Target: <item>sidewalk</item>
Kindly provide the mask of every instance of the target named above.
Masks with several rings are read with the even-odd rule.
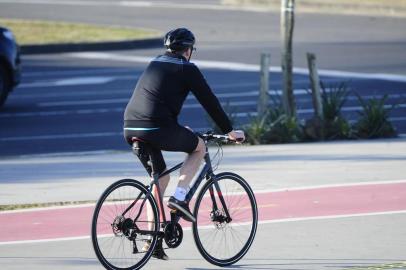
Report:
[[[289,189],[302,187],[347,184],[352,183],[393,181],[406,180],[406,137],[400,139],[318,143],[252,146],[230,146],[224,147],[224,158],[217,172],[226,171],[232,171],[241,175],[248,181],[255,191]],[[107,152],[97,152],[30,156],[7,159],[0,159],[0,205],[11,204],[96,200],[105,188],[114,181],[124,178],[134,178],[148,182],[145,172],[131,152]],[[184,158],[182,153],[166,153],[168,166],[172,166]],[[174,177],[169,186],[167,194],[171,194],[177,183]]]

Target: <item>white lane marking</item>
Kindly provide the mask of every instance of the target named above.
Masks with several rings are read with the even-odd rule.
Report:
[[[390,117],[389,120],[394,121],[406,121],[406,117]]]
[[[67,101],[45,102],[37,103],[37,107],[54,107],[58,106],[79,105],[89,105],[102,104],[127,103],[129,100],[129,98],[118,98],[116,99],[107,99],[89,100]],[[219,98],[224,98],[245,97],[258,96],[259,92],[257,91],[247,91],[249,92],[235,93],[223,93],[215,94]],[[307,90],[303,89],[295,89],[294,92],[297,95],[301,95],[308,94]],[[199,103],[194,104],[185,104],[182,108],[195,108],[199,107]],[[282,90],[270,90],[269,93],[271,95],[280,95],[282,92]],[[187,96],[186,100],[196,100],[194,96],[191,94]],[[253,102],[247,103],[247,105],[251,105],[257,102]],[[240,105],[234,102],[233,105]],[[112,89],[112,91],[108,93],[115,93]]]
[[[106,60],[118,61],[131,62],[144,63],[148,63],[153,59],[156,57],[146,56],[136,56],[132,55],[114,54],[110,53],[92,52],[83,52],[79,53],[69,53],[61,54],[70,57],[85,59]]]
[[[360,106],[351,106],[349,107],[344,107],[343,106],[342,111],[354,111],[361,110],[364,108]],[[395,106],[395,108],[406,108],[406,104],[398,104],[396,105],[384,105],[384,106],[385,109],[389,109]]]
[[[59,116],[77,114],[89,114],[112,113],[120,113],[124,111],[124,106],[120,107],[110,108],[92,109],[70,110],[51,111],[37,112],[7,113],[0,114],[0,118],[28,117],[38,117]],[[257,101],[238,101],[234,102],[221,102],[221,106],[231,106],[235,107],[240,106],[252,106],[257,105]],[[359,106],[353,106],[349,107],[343,107],[342,109],[343,111],[352,112],[361,111],[363,107]],[[233,114],[237,117],[255,116],[258,114],[254,111],[255,112],[242,112]],[[185,109],[194,109],[201,108],[200,103],[193,103],[191,104],[184,104],[183,107]],[[312,107],[308,109],[301,109],[297,110],[297,114],[306,114],[315,112]],[[84,101],[77,105],[84,105],[88,103],[96,104],[98,101],[92,101],[88,102]],[[52,106],[64,106],[62,101],[61,104],[57,105],[46,104],[42,104],[43,107]],[[101,100],[99,104],[116,103],[113,99],[111,102],[105,101],[105,102]],[[398,104],[395,108],[406,108],[406,104]],[[397,121],[403,121],[404,117],[395,117],[394,119]],[[388,109],[393,107],[391,105],[385,105],[384,107]],[[124,99],[120,99],[120,103],[124,103]]]
[[[369,79],[383,80],[401,82],[406,82],[406,75],[375,73],[365,73],[330,70],[319,70],[319,75],[324,76],[346,78]],[[149,63],[153,57],[148,57],[128,55],[116,54],[108,53],[89,52],[85,53],[73,53],[65,54],[72,57],[88,59],[98,59],[144,63]],[[259,71],[260,69],[259,65],[234,62],[211,61],[197,60],[193,62],[201,68],[208,68],[241,71]],[[294,68],[294,73],[306,75],[310,74],[306,68]],[[270,67],[270,72],[281,72],[281,67]]]
[[[25,99],[32,98],[42,100],[46,98],[59,97],[73,97],[98,96],[109,95],[109,96],[113,95],[122,94],[122,96],[127,96],[129,101],[130,96],[134,90],[130,89],[111,89],[99,90],[101,89],[88,90],[88,91],[80,89],[81,90],[70,89],[69,92],[65,91],[57,91],[42,93],[35,92],[35,93],[30,92],[30,94],[23,93],[19,92],[9,98]]]
[[[112,81],[116,78],[110,77],[81,77],[77,78],[71,78],[58,80],[55,82],[55,86],[65,86],[80,85],[99,84],[104,84]]]
[[[93,109],[71,110],[52,111],[36,112],[30,112],[14,113],[10,113],[0,114],[0,118],[17,117],[33,117],[40,116],[44,117],[53,116],[57,116],[75,114],[89,114],[110,113],[119,113],[124,112],[125,108],[121,107],[115,107],[117,108],[99,109]]]
[[[118,98],[114,99],[107,99],[89,100],[67,101],[45,102],[38,103],[37,106],[42,107],[66,106],[71,105],[89,105],[102,104],[127,103],[130,98]],[[228,98],[247,97],[258,97],[260,91],[243,91],[245,92],[233,93],[220,93],[215,95],[220,99]],[[294,89],[294,95],[308,95],[310,101],[311,96],[308,89]],[[268,90],[269,95],[274,96],[282,96],[282,90],[278,89],[274,90]],[[402,94],[392,94],[387,96],[394,99],[403,98],[405,99],[406,95]],[[185,100],[196,100],[192,94],[189,94]],[[365,99],[374,98],[377,95],[367,95],[362,97]],[[358,98],[353,96],[349,96],[346,100],[358,100]],[[185,104],[184,108],[194,108],[199,106],[193,105],[188,105],[192,107],[189,107]],[[116,93],[114,89],[110,91],[103,93]],[[327,87],[326,92],[330,92],[333,90]],[[239,105],[234,103],[229,105]],[[130,93],[130,91],[126,91],[125,93]],[[96,94],[100,94],[97,91]],[[250,102],[249,105],[253,105]],[[399,106],[403,106],[400,103]]]
[[[64,101],[50,102],[46,102],[38,103],[37,106],[42,107],[52,107],[59,106],[78,105],[89,105],[106,104],[123,103],[127,103],[129,100],[129,98],[119,98],[115,99],[109,99],[89,100],[85,100],[79,101],[81,100],[73,101]]]
[[[344,107],[340,110],[347,112],[351,112],[362,111],[364,107],[360,106],[346,106],[348,107]],[[297,110],[297,113],[302,114],[313,113],[314,111],[313,107],[308,109],[301,109]],[[397,104],[395,108],[406,108],[406,104]],[[390,109],[394,106],[392,105],[384,105],[384,108],[386,109]],[[232,103],[229,104],[232,105]],[[243,113],[240,114],[243,115]]]
[[[10,137],[0,138],[1,143],[2,142],[23,141],[41,140],[60,139],[86,138],[101,137],[123,136],[123,132],[100,132],[98,133],[86,133],[66,134],[46,135],[30,136]]]
[[[40,77],[42,78],[46,76],[49,77],[54,77],[61,76],[63,77],[79,75],[80,76],[84,74],[89,74],[100,75],[105,74],[109,75],[118,73],[119,74],[128,73],[136,75],[140,75],[139,71],[138,71],[133,68],[110,68],[92,69],[87,69],[64,70],[60,70],[54,71],[55,70],[40,71],[24,71],[24,78],[33,77]]]
[[[330,188],[345,187],[362,186],[377,185],[396,184],[401,184],[406,183],[406,182],[405,178],[401,180],[379,181],[356,182],[348,183],[329,184],[327,185],[314,185],[310,186],[294,187],[286,188],[270,189],[258,190],[254,190],[254,194],[262,194],[260,193],[278,192],[294,191],[309,190],[319,189]]]
[[[331,219],[350,218],[355,217],[376,216],[385,215],[402,214],[406,214],[406,210],[401,210],[397,211],[389,211],[365,213],[354,214],[338,215],[318,216],[311,217],[297,218],[292,218],[282,219],[270,220],[260,221],[257,223],[262,224],[278,223],[293,222],[301,221],[318,220]]]
[[[129,94],[132,94],[133,90],[132,88],[124,89],[106,89],[101,90],[92,90],[88,91],[78,90],[73,89],[68,92],[65,91],[56,93],[37,93],[31,94],[24,93],[17,91],[16,94],[11,96],[10,98],[36,98],[41,99],[49,97],[68,97],[91,96],[96,96],[109,95],[126,94],[129,101]],[[222,84],[213,84],[212,87],[214,90],[223,89],[231,89],[251,87],[257,90],[258,84],[256,83],[226,83]],[[249,96],[258,95],[259,91],[251,91],[249,92],[245,91],[238,93],[216,93],[216,97],[230,97]],[[131,77],[135,80],[139,78],[139,75],[135,75]]]
[[[0,242],[0,246],[10,245],[23,244],[27,244],[44,243],[53,242],[64,241],[81,240],[86,239],[90,239],[90,236],[77,236],[79,237],[74,237],[58,238],[46,239],[30,240],[12,241],[10,241]]]
[[[251,111],[253,112],[242,112],[233,114],[233,116],[241,118],[250,117],[254,117],[258,115],[259,114],[255,111]],[[307,114],[314,113],[314,110],[312,109],[301,109],[296,111],[299,114]],[[396,121],[400,122],[402,121],[406,121],[406,117],[389,117],[389,120],[392,121]],[[349,123],[353,123],[357,121],[354,119],[349,119]],[[358,110],[353,110],[356,111]]]
[[[349,214],[345,215],[339,215],[319,216],[299,218],[291,218],[283,219],[267,220],[259,221],[257,225],[277,223],[296,222],[317,220],[321,220],[349,218],[369,216],[393,215],[400,214],[406,214],[406,210],[402,210],[400,211],[374,212],[370,213]],[[50,242],[65,241],[79,240],[90,239],[90,236],[86,236],[70,237],[60,238],[46,239],[32,240],[10,241],[0,242],[0,246],[10,245],[27,244],[46,243]],[[211,229],[213,226],[204,226],[203,229]],[[191,227],[186,227],[182,230],[187,231],[191,230]]]
[[[37,106],[42,107],[62,106],[73,105],[83,105],[102,104],[123,103],[127,103],[129,100],[129,98],[118,98],[116,99],[105,99],[91,100],[69,101],[43,102],[37,104]],[[224,98],[245,97],[253,97],[258,96],[259,92],[257,91],[244,91],[246,92],[234,93],[220,93],[215,95],[219,98]],[[308,94],[310,99],[310,93],[305,89],[295,89],[294,91],[295,95],[303,95]],[[281,95],[283,90],[270,90],[269,93],[271,95]],[[187,96],[186,100],[196,100],[194,96],[191,94]],[[112,90],[104,93],[116,93]],[[130,91],[126,91],[126,93],[131,93]],[[328,88],[327,91],[331,91]],[[225,87],[225,85],[222,86]]]
[[[55,80],[51,81],[42,81],[27,83],[23,83],[18,86],[19,89],[34,88],[56,87],[65,86],[88,85],[94,85],[105,84],[114,81],[114,80],[125,79],[137,80],[139,76],[137,75],[132,76],[128,75],[126,76],[118,76],[110,77],[104,76],[80,77],[76,77],[64,79]]]

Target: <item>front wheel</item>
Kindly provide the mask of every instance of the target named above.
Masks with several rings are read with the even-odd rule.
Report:
[[[158,208],[155,199],[144,185],[136,180],[128,179],[124,179],[114,183],[105,190],[96,205],[92,221],[91,233],[93,246],[96,254],[99,260],[106,269],[117,270],[134,270],[139,269],[149,260],[156,245],[159,228],[159,219]]]
[[[206,260],[211,263],[220,266],[227,266],[235,263],[241,259],[248,251],[254,239],[257,227],[258,217],[258,213],[257,206],[254,194],[247,182],[241,177],[232,173],[222,173],[215,176],[217,179],[208,181],[202,188],[196,200],[194,214],[196,221],[193,225],[193,233],[195,241],[199,251]]]

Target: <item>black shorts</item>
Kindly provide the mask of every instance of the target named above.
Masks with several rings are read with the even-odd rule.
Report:
[[[145,128],[141,127],[124,127],[124,136],[127,142],[132,146],[132,138],[136,137],[148,144],[150,153],[152,152],[154,159],[154,170],[160,174],[165,171],[166,165],[161,150],[168,151],[191,153],[195,150],[198,144],[198,138],[191,130],[179,125],[170,125],[172,126],[160,127],[151,127]],[[149,158],[144,145],[141,143],[138,149],[133,149],[134,153],[137,155],[149,174],[152,175],[152,170],[147,162]]]

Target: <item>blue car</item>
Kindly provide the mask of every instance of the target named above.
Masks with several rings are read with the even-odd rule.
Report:
[[[21,75],[20,58],[20,50],[12,32],[6,28],[0,27],[0,107],[4,104],[6,100],[9,93],[19,84]]]

